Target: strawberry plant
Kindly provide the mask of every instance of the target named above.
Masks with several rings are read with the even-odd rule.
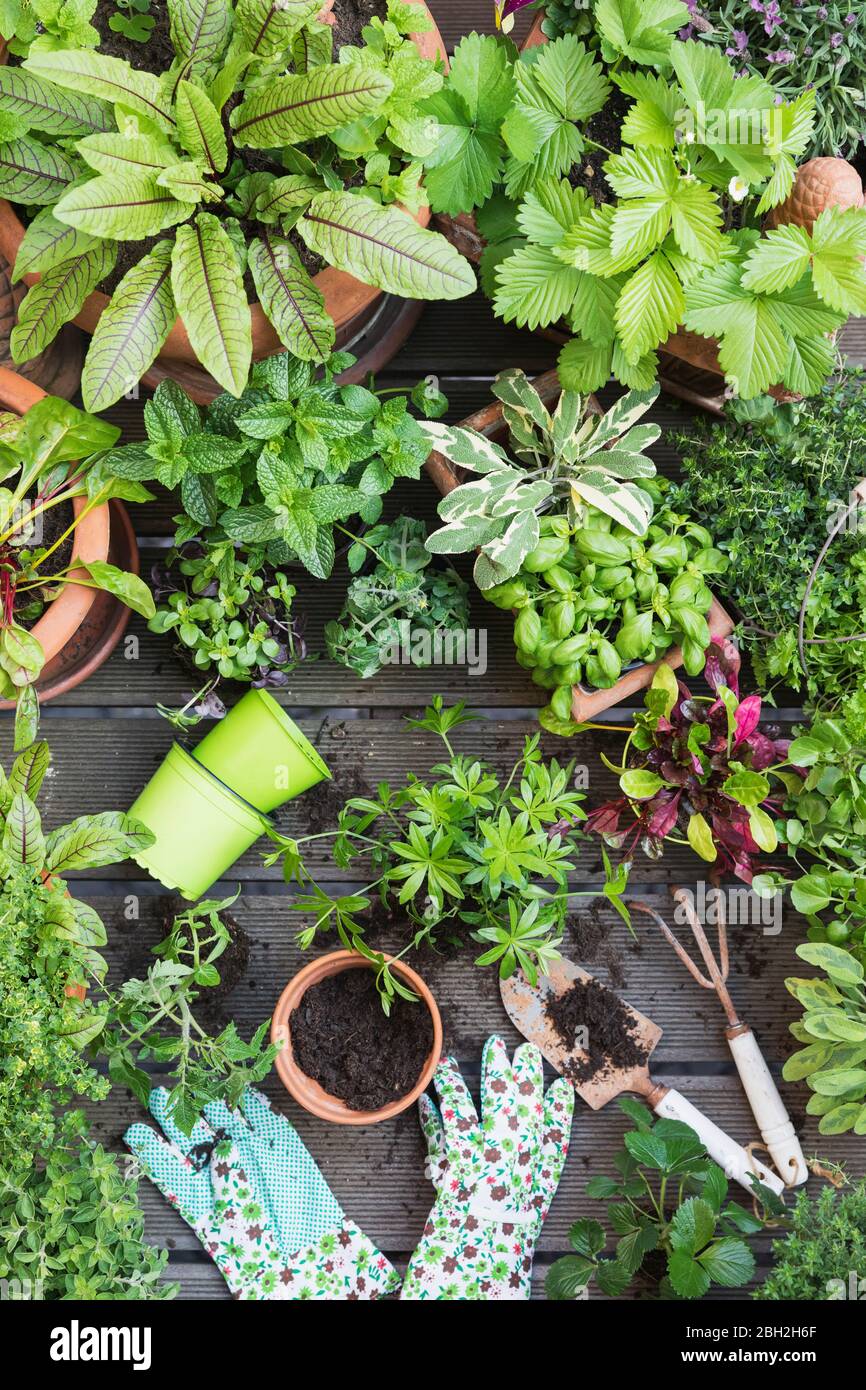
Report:
[[[474,288],[474,275],[443,237],[419,226],[411,214],[423,206],[420,160],[434,148],[436,125],[419,104],[441,87],[442,75],[406,36],[425,25],[416,7],[389,0],[387,21],[372,20],[361,48],[345,46],[334,63],[330,28],[315,21],[319,0],[274,7],[265,0],[199,0],[191,11],[185,0],[168,0],[176,62],[170,73],[156,74],[89,47],[31,47],[23,65],[0,70],[0,195],[34,212],[17,256],[15,273],[41,276],[24,300],[10,346],[16,363],[37,355],[116,267],[122,243],[140,244],[96,327],[85,364],[81,389],[88,408],[101,411],[134,386],[157,356],[179,314],[199,360],[224,389],[238,396],[246,384],[253,348],[245,275],[278,337],[297,356],[315,363],[329,358],[335,331],[320,291],[303,262],[301,251],[384,291],[418,299],[459,298]]]

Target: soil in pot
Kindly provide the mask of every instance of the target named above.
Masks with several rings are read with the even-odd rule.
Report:
[[[41,530],[38,541],[23,539],[17,545],[14,538],[10,546],[13,556],[16,550],[26,549],[32,551],[49,550],[72,525],[74,518],[72,502],[64,502],[43,513],[40,518]],[[40,589],[29,589],[15,596],[15,619],[25,628],[30,629],[45,612],[46,602],[44,591]],[[72,561],[75,536],[73,531],[62,543],[41,568],[48,577],[62,572]]]
[[[406,1096],[415,1086],[429,1058],[433,1043],[433,1023],[425,1004],[396,998],[388,1017],[384,1013],[373,970],[361,967],[346,969],[309,987],[289,1019],[293,1056],[300,1069],[329,1093],[355,1111],[375,1111]]]
[[[597,205],[612,202],[612,193],[603,171],[603,166],[610,154],[619,154],[622,148],[620,134],[622,124],[631,102],[618,88],[614,88],[605,106],[590,119],[585,132],[587,146],[580,161],[573,165],[568,177],[573,187],[583,187]]]
[[[639,1026],[637,1020],[616,994],[592,979],[578,981],[564,994],[547,999],[545,1012],[559,1038],[569,1050],[580,1047],[584,1054],[570,1062],[562,1071],[577,1086],[612,1071],[637,1067],[646,1062],[649,1051],[635,1034]]]

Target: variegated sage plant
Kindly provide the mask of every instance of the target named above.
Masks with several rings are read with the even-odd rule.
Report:
[[[199,361],[226,390],[238,396],[246,384],[252,353],[251,318],[244,278],[249,271],[260,304],[283,344],[304,361],[325,361],[336,337],[322,294],[302,261],[296,238],[324,262],[384,291],[420,299],[457,299],[474,289],[474,274],[444,237],[419,226],[413,215],[424,203],[420,162],[432,149],[437,124],[420,106],[443,82],[437,64],[423,58],[408,35],[430,27],[418,6],[389,0],[387,17],[366,27],[363,47],[345,46],[333,62],[331,28],[316,19],[320,0],[167,0],[175,62],[159,76],[92,48],[32,45],[22,65],[0,69],[0,195],[34,213],[15,264],[15,275],[40,274],[23,303],[11,345],[16,363],[37,355],[116,267],[119,242],[143,243],[140,257],[123,276],[96,328],[83,372],[82,393],[89,410],[103,410],[136,384],[159,352],[179,314]]]
[[[554,413],[549,412],[537,390],[520,369],[510,369],[498,375],[491,388],[502,404],[504,422],[510,434],[510,452],[476,431],[429,421],[421,425],[433,447],[455,466],[480,476],[457,487],[440,502],[438,512],[445,525],[427,539],[428,550],[437,554],[455,554],[478,550],[473,577],[483,591],[512,579],[540,542],[540,517],[549,512],[565,515],[572,529],[580,524],[593,506],[638,537],[646,534],[654,505],[649,493],[635,484],[656,474],[655,466],[643,452],[657,441],[661,430],[655,425],[637,423],[657,398],[658,389],[628,392],[604,416],[591,409],[589,399],[574,391],[563,391]]]

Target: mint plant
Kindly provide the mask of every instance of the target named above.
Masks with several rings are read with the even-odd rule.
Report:
[[[409,398],[399,393],[336,384],[332,376],[353,359],[346,354],[329,357],[324,378],[318,379],[311,364],[285,353],[254,364],[249,382],[236,400],[230,393],[219,397],[203,412],[173,381],[162,382],[144,411],[147,440],[112,451],[106,464],[119,479],[154,480],[179,491],[183,511],[175,517],[177,544],[199,539],[210,553],[217,546],[229,565],[226,541],[261,554],[276,569],[299,563],[317,578],[327,578],[333,569],[338,524],[356,516],[370,525],[381,516],[383,497],[400,477],[417,479],[430,449],[427,438],[409,410]],[[422,389],[413,392],[413,400],[438,413],[442,401]]]
[[[374,894],[405,922],[406,945],[390,953],[398,958],[423,945],[481,943],[486,949],[475,959],[478,965],[496,964],[503,979],[520,967],[532,982],[558,954],[571,899],[590,895],[570,891],[569,879],[582,838],[583,793],[573,789],[574,765],[543,760],[537,735],[526,738],[521,755],[505,777],[480,758],[454,752],[451,731],[476,718],[461,702],[449,708],[438,695],[419,720],[407,720],[408,726],[436,734],[445,748],[445,760],[435,765],[426,779],[410,773],[402,787],[380,782],[374,795],[349,798],[331,831],[291,839],[273,828],[267,864],[282,862],[285,880],[301,889],[291,908],[314,919],[298,932],[299,943],[307,949],[327,930],[335,930],[342,944],[377,964],[377,981],[385,1003],[406,989],[368,938],[367,914]],[[333,863],[359,877],[355,861],[366,859],[370,880],[364,890],[332,898],[314,879],[304,861],[305,846],[324,835],[333,841]],[[627,868],[614,871],[603,850],[606,879],[603,891],[627,922],[628,914],[621,901],[627,882]]]
[[[16,363],[37,355],[115,268],[121,242],[146,243],[122,277],[93,335],[81,382],[87,408],[101,411],[136,384],[158,354],[179,314],[200,363],[226,391],[241,395],[253,355],[245,276],[248,272],[261,307],[282,343],[304,361],[325,362],[333,349],[335,331],[320,291],[302,261],[299,244],[326,263],[384,291],[420,299],[458,298],[472,291],[475,277],[451,245],[411,216],[423,205],[420,160],[433,150],[437,128],[420,104],[441,87],[442,75],[406,36],[426,24],[416,7],[389,0],[387,20],[372,20],[360,48],[345,46],[333,63],[331,29],[316,22],[318,0],[275,8],[265,0],[203,0],[196,23],[185,0],[168,0],[176,64],[160,76],[89,47],[32,47],[22,66],[0,71],[0,116],[6,123],[0,149],[0,195],[37,212],[25,232],[14,274],[38,273],[41,279],[27,294],[10,344]]]
[[[468,586],[452,568],[433,563],[426,546],[427,530],[424,523],[402,515],[391,523],[380,523],[353,542],[347,554],[348,569],[356,576],[349,584],[340,617],[325,624],[325,641],[330,658],[366,679],[393,662],[406,660],[420,668],[434,663],[435,644],[464,640],[469,622]]]
[[[766,1221],[727,1198],[728,1181],[720,1167],[707,1157],[703,1143],[689,1126],[675,1120],[655,1119],[639,1101],[623,1096],[618,1103],[634,1126],[624,1134],[624,1147],[615,1157],[616,1177],[594,1176],[586,1185],[587,1196],[607,1201],[607,1217],[616,1237],[614,1253],[605,1255],[608,1238],[601,1223],[587,1218],[575,1223],[568,1234],[573,1253],[555,1260],[544,1284],[548,1298],[565,1301],[580,1296],[593,1278],[604,1295],[619,1297],[638,1279],[652,1282],[657,1296],[669,1299],[702,1298],[713,1287],[737,1288],[747,1285],[755,1274],[755,1261],[747,1239],[763,1230]],[[756,1197],[777,1217],[779,1204],[768,1190],[755,1183]]]

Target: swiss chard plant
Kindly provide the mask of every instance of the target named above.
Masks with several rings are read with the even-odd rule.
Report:
[[[675,39],[671,23],[653,23],[645,8],[618,0],[599,0],[594,12],[602,43],[593,50],[572,33],[517,58],[504,39],[475,39],[476,48],[459,51],[445,89],[430,101],[444,132],[428,162],[432,206],[451,214],[479,207],[478,227],[489,242],[481,277],[502,319],[532,328],[565,322],[576,334],[559,355],[562,384],[582,392],[598,389],[612,374],[625,385],[646,390],[657,377],[657,351],[680,326],[719,342],[719,361],[732,392],[748,399],[779,383],[805,395],[819,390],[833,365],[832,332],[866,307],[866,210],[827,208],[809,230],[786,222],[761,238],[761,219],[786,199],[812,135],[816,95],[809,87],[786,103],[764,78],[740,75],[729,57],[709,44]],[[593,118],[607,108],[614,92],[628,103],[615,140],[603,145],[588,133]],[[489,79],[476,95],[468,83],[468,70],[483,63]]]
[[[755,1272],[755,1260],[747,1239],[764,1230],[765,1218],[728,1199],[728,1180],[720,1167],[707,1157],[703,1143],[690,1127],[676,1120],[653,1118],[641,1103],[629,1097],[618,1102],[634,1126],[624,1136],[624,1147],[614,1156],[615,1175],[592,1177],[585,1188],[588,1196],[607,1201],[607,1216],[616,1238],[613,1253],[604,1253],[609,1239],[600,1222],[584,1218],[573,1225],[568,1235],[573,1252],[554,1261],[544,1283],[548,1298],[567,1301],[584,1295],[593,1278],[601,1292],[610,1297],[619,1297],[639,1279],[652,1284],[655,1295],[664,1299],[693,1299],[705,1296],[713,1287],[736,1288],[748,1285]],[[756,1183],[755,1196],[778,1217],[778,1205],[772,1193]]]
[[[327,578],[333,569],[337,524],[356,516],[370,525],[381,516],[383,497],[399,478],[417,479],[430,449],[428,439],[409,410],[410,400],[403,394],[335,384],[332,373],[354,359],[340,353],[330,358],[324,379],[316,379],[313,365],[285,353],[255,363],[249,383],[238,398],[225,393],[203,412],[174,382],[162,382],[144,411],[147,440],[114,450],[107,463],[117,477],[137,481],[153,479],[178,491],[183,510],[176,518],[178,544],[200,538],[208,548],[233,542],[240,547],[264,551],[266,561],[277,569],[300,562],[314,577]],[[429,395],[423,384],[411,398],[425,409],[441,410],[441,398]]]
[[[483,945],[476,965],[497,965],[503,979],[520,967],[532,982],[558,954],[571,898],[593,895],[570,891],[569,880],[582,839],[583,793],[573,788],[574,765],[544,760],[537,735],[527,738],[521,755],[505,777],[482,759],[455,751],[452,731],[475,718],[460,703],[449,708],[438,695],[420,720],[408,720],[409,727],[435,734],[443,743],[446,757],[424,778],[410,772],[402,786],[381,782],[373,794],[348,799],[332,832],[334,864],[358,877],[357,861],[366,860],[369,881],[363,890],[334,898],[316,882],[304,860],[306,850],[322,833],[292,838],[272,829],[268,863],[282,862],[285,880],[300,887],[291,909],[313,919],[299,930],[299,944],[309,948],[324,931],[335,930],[344,946],[359,951],[378,966],[377,979],[385,1002],[405,989],[370,940],[369,910],[374,896],[405,923],[405,944],[395,954],[402,956],[424,944]],[[627,883],[627,869],[614,870],[603,852],[606,876],[603,892],[628,921],[621,899]]]
[[[90,416],[60,398],[44,397],[22,416],[0,413],[0,470],[4,482],[0,490],[0,696],[18,701],[17,747],[22,747],[35,736],[37,701],[34,686],[44,666],[45,653],[30,628],[69,583],[108,592],[145,617],[152,617],[155,610],[148,586],[137,576],[102,560],[84,561],[73,557],[75,530],[93,509],[114,497],[142,501],[151,496],[139,483],[118,479],[105,467],[105,460],[120,433],[118,427]],[[46,535],[47,523],[57,515],[63,520],[50,540]]]
[[[783,1076],[788,1082],[805,1080],[812,1094],[805,1109],[809,1115],[818,1116],[821,1134],[866,1133],[866,987],[863,964],[848,951],[828,943],[811,942],[798,946],[796,952],[803,961],[825,973],[817,978],[788,978],[785,983],[789,992],[803,1008],[802,1018],[788,1026],[792,1035],[802,1046],[784,1064]]]
[[[144,825],[117,811],[84,816],[46,833],[35,801],[50,763],[48,744],[40,740],[17,757],[8,774],[0,773],[0,996],[4,1002],[0,1015],[0,1125],[4,1147],[22,1160],[52,1143],[56,1124],[55,1107],[83,1094],[99,1099],[107,1093],[108,1083],[86,1062],[85,1050],[104,1028],[104,1013],[87,994],[87,987],[104,979],[108,967],[99,950],[107,941],[105,927],[94,909],[69,893],[63,876],[72,870],[100,868],[123,860],[153,844],[153,837]]]
[[[503,421],[509,432],[508,450],[476,431],[429,421],[421,426],[433,447],[457,469],[481,475],[455,488],[439,504],[439,515],[445,525],[428,538],[428,548],[437,555],[479,551],[473,574],[479,587],[484,591],[515,577],[541,542],[541,519],[551,512],[563,517],[571,527],[581,527],[594,507],[637,536],[645,534],[653,509],[652,496],[638,485],[655,474],[655,465],[643,453],[659,438],[658,426],[638,423],[656,399],[657,390],[628,393],[603,416],[595,413],[581,394],[565,389],[552,414],[520,368],[498,374],[491,388],[502,404]]]
[[[650,858],[661,858],[666,840],[675,837],[717,870],[730,870],[750,884],[762,854],[772,854],[779,844],[775,823],[787,786],[799,780],[788,759],[789,740],[778,737],[778,730],[760,728],[762,698],[757,693],[740,699],[738,677],[739,658],[731,643],[711,643],[704,674],[715,696],[695,699],[666,663],[661,663],[645,698],[645,711],[635,716],[620,767],[603,760],[618,774],[622,797],[591,812],[586,828],[601,834],[609,845],[632,852],[639,845]]]
[[[11,344],[14,361],[25,362],[41,351],[98,286],[128,264],[93,335],[81,382],[86,406],[101,411],[136,384],[159,352],[179,315],[197,358],[226,391],[241,394],[253,354],[246,276],[280,342],[305,361],[325,362],[334,344],[335,328],[301,251],[384,291],[420,299],[458,299],[474,288],[474,274],[445,238],[420,226],[413,215],[423,204],[420,160],[434,148],[437,126],[420,106],[443,82],[436,64],[421,57],[409,34],[426,26],[416,6],[389,0],[387,19],[366,27],[363,47],[344,46],[333,62],[331,28],[315,20],[320,0],[274,5],[265,0],[168,0],[175,59],[168,72],[157,74],[86,46],[61,48],[33,45],[22,65],[0,71],[0,195],[34,212],[14,265],[16,275],[40,274],[23,302]],[[120,251],[126,242],[138,247],[125,262]]]
[[[408,664],[421,667],[433,665],[438,651],[464,652],[469,619],[468,586],[452,568],[434,564],[425,544],[427,533],[425,523],[402,515],[391,523],[381,523],[353,542],[346,556],[349,569],[356,576],[349,584],[340,617],[325,624],[325,638],[329,657],[366,680],[388,664]]]

